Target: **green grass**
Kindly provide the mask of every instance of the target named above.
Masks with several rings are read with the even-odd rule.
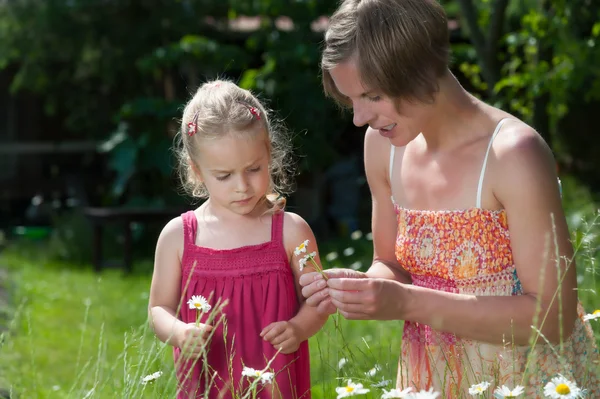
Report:
[[[11,296],[15,302],[12,323],[0,349],[0,387],[12,387],[22,398],[82,398],[94,388],[94,398],[115,398],[115,393],[129,390],[130,394],[122,397],[154,397],[173,396],[175,381],[171,377],[173,369],[171,349],[158,342],[147,328],[146,313],[150,276],[141,275],[125,277],[118,271],[108,270],[99,276],[89,270],[74,270],[37,257],[33,260],[18,254],[4,254],[1,265],[9,267]],[[310,341],[314,397],[328,397],[341,382],[336,379],[342,376],[337,366],[342,356],[347,356],[349,361],[342,371],[348,375],[360,376],[376,383],[384,375],[389,379],[394,380],[401,335],[402,322],[342,322],[342,330],[345,338],[352,348],[351,353],[342,349],[331,319],[322,331]],[[166,374],[154,384],[144,387],[139,383],[142,377],[160,369]],[[377,364],[382,368],[371,378],[364,375]],[[349,356],[360,355],[360,361],[353,361]]]
[[[9,316],[5,322],[0,308],[0,326],[8,327],[0,340],[0,388],[13,389],[19,398],[151,398],[174,397],[175,385],[171,348],[159,342],[148,329],[146,312],[150,279],[150,273],[139,273],[124,278],[119,271],[107,270],[98,276],[89,268],[76,268],[71,265],[46,259],[47,247],[30,244],[23,247],[6,251],[0,255],[0,266],[9,269],[8,287],[11,303]],[[342,321],[343,341],[330,319],[323,330],[310,340],[313,399],[334,397],[335,388],[348,376],[369,386],[383,378],[394,382],[402,332],[402,321],[386,322]],[[588,313],[600,307],[598,269],[600,234],[596,207],[587,192],[568,179],[565,183],[565,205],[578,254],[579,295]],[[327,262],[329,267],[346,266],[361,262],[363,269],[370,263],[371,243],[363,237],[357,241],[348,240],[321,244],[322,258],[335,249],[338,258]],[[143,386],[140,378],[159,370],[165,374],[154,383]],[[373,377],[364,374],[376,365],[381,368]],[[592,322],[596,335],[600,342],[600,322]],[[342,357],[349,359],[347,364],[339,371],[338,364]],[[344,256],[343,249],[353,247],[354,253]],[[380,397],[380,390],[371,393],[366,398]],[[147,265],[138,265],[138,270],[149,270]],[[342,341],[351,349],[342,348]]]

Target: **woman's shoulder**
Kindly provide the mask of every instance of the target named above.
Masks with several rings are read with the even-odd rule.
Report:
[[[532,166],[539,163],[544,164],[553,163],[553,155],[551,149],[540,134],[533,128],[522,121],[515,118],[506,118],[492,144],[493,152],[498,164],[502,167],[513,169],[527,165]]]
[[[555,160],[552,151],[541,135],[529,125],[517,119],[512,119],[505,122],[492,144],[491,167],[491,173],[495,182],[495,192],[500,199],[511,196],[517,190],[520,196],[542,194],[558,193],[559,189],[554,186],[558,185]]]

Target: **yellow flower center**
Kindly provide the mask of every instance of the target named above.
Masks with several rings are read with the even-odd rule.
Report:
[[[600,309],[595,310],[592,314],[594,315],[596,315],[600,314]]]
[[[567,384],[566,384],[563,383],[556,386],[556,391],[557,393],[562,395],[566,395],[570,393],[570,389]]]
[[[355,388],[350,386],[348,386],[344,389],[346,389],[346,392],[353,392]]]
[[[202,307],[201,303],[196,302],[195,304],[194,302],[194,306],[197,308],[201,308]]]

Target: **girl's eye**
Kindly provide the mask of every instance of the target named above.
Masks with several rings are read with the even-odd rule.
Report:
[[[228,173],[227,175],[219,176],[216,177],[217,180],[222,181],[226,180],[230,175]]]
[[[249,172],[256,172],[260,171],[261,167],[259,166],[251,169],[248,169]]]

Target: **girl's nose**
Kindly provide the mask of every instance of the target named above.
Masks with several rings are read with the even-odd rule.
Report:
[[[238,192],[246,192],[249,186],[249,185],[245,176],[243,174],[237,179],[236,190]]]

